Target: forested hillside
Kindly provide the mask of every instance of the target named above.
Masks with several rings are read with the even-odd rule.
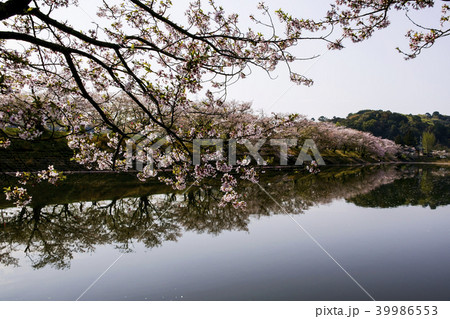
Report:
[[[435,149],[450,148],[450,116],[439,114],[439,112],[427,113],[422,115],[402,114],[389,111],[375,110],[362,110],[356,113],[351,113],[345,118],[334,117],[333,119],[327,119],[321,116],[320,121],[329,121],[339,125],[363,131],[369,132],[376,136],[392,140],[399,144],[407,145],[416,147],[418,146],[429,147],[428,143]]]

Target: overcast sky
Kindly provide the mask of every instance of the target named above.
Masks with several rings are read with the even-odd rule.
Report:
[[[422,113],[437,111],[444,114],[450,114],[450,90],[449,86],[450,58],[450,38],[441,40],[414,60],[405,61],[402,55],[395,50],[397,46],[407,50],[408,42],[404,35],[413,26],[403,14],[393,13],[391,26],[384,30],[378,32],[366,42],[355,44],[348,41],[343,44],[347,47],[340,51],[327,51],[323,44],[315,43],[302,43],[292,52],[301,55],[313,53],[321,54],[321,58],[311,61],[302,61],[295,65],[294,70],[312,78],[315,82],[314,87],[293,86],[285,69],[281,67],[276,71],[277,79],[271,80],[265,73],[255,71],[248,79],[240,81],[230,88],[228,98],[245,101],[252,101],[254,108],[272,112],[294,112],[317,118],[321,115],[329,117],[336,116],[345,116],[349,113],[364,109],[381,109],[404,113]],[[281,7],[296,17],[318,17],[324,15],[331,0],[277,0],[264,1],[273,11]],[[259,1],[247,0],[220,0],[226,11],[239,13],[245,16],[254,11]],[[440,6],[442,2],[438,0],[435,8],[414,14],[416,21],[427,26],[436,26],[440,16]],[[80,0],[79,13],[71,9],[71,14],[80,16],[81,21],[88,23],[94,16],[92,1]],[[172,0],[176,10],[175,17],[186,9],[186,0]]]

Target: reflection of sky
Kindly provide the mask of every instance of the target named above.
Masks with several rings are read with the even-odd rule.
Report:
[[[161,247],[148,250],[140,244],[135,244],[135,253],[126,254],[110,270],[84,297],[88,299],[163,300],[173,299],[196,300],[249,300],[256,299],[309,300],[368,300],[367,296],[314,244],[287,215],[251,219],[248,232],[224,232],[217,236],[187,232],[176,242],[165,242]],[[293,217],[307,229],[356,280],[377,299],[407,300],[412,299],[448,299],[450,292],[448,285],[450,277],[450,258],[448,251],[450,215],[448,207],[439,207],[435,210],[419,207],[402,207],[390,209],[361,208],[340,200],[330,204],[312,208],[303,215]],[[101,246],[92,254],[76,254],[69,270],[54,270],[48,267],[41,270],[31,270],[24,259],[20,268],[1,272],[0,299],[76,299],[119,255],[119,251],[110,246]]]
[[[444,114],[448,112],[448,102],[450,98],[450,92],[447,88],[447,73],[442,70],[450,70],[450,61],[447,56],[450,51],[450,41],[446,38],[440,40],[430,50],[424,50],[422,55],[411,61],[404,61],[403,56],[397,53],[395,47],[408,50],[408,41],[404,36],[406,32],[414,27],[403,14],[392,13],[391,26],[387,29],[376,32],[373,37],[364,43],[354,44],[347,40],[345,50],[329,52],[318,61],[302,61],[293,68],[300,73],[304,72],[315,80],[315,85],[311,88],[292,86],[285,69],[281,67],[275,72],[276,80],[270,80],[265,73],[254,70],[253,75],[233,86],[228,93],[229,98],[246,101],[253,101],[254,108],[263,109],[267,112],[296,112],[317,118],[321,115],[329,116],[343,116],[361,109],[385,109],[410,114],[438,111]],[[296,17],[305,18],[309,17],[318,18],[324,15],[331,0],[323,1],[303,0],[299,1],[285,0],[268,0],[264,2],[274,11],[281,7]],[[70,8],[70,15],[62,14],[64,20],[69,16],[75,25],[92,28],[91,20],[101,21],[93,12],[100,1],[96,0],[87,2],[80,0],[80,9]],[[223,0],[218,2],[229,12],[240,12],[242,22],[246,24],[248,14],[253,12],[259,1]],[[442,2],[438,1],[435,8],[418,12],[411,12],[410,16],[418,23],[427,26],[438,27]],[[325,49],[322,44],[304,41],[291,52],[300,57],[323,53]],[[177,21],[183,21],[186,0],[177,0],[170,16]]]

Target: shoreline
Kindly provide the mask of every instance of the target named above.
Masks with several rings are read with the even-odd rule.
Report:
[[[411,162],[405,161],[395,162],[397,161],[392,161],[388,162],[380,162],[372,163],[374,162],[360,163],[335,163],[323,165],[320,167],[352,167],[367,166],[390,165],[435,165],[450,166],[450,161]],[[66,171],[62,170],[61,172],[68,175],[75,174],[135,174],[139,172],[138,170],[119,171],[107,170],[68,170]],[[260,170],[292,170],[305,167],[302,165],[294,165],[272,166],[266,165],[268,166],[252,166]],[[17,171],[12,172],[0,172],[0,175],[3,174],[12,176],[16,176]],[[31,171],[31,173],[37,173],[41,171]],[[170,168],[165,170],[158,170],[161,171],[170,171]]]

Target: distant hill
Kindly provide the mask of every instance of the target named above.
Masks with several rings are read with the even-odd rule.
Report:
[[[333,119],[328,119],[320,116],[319,121],[329,121],[339,125],[363,131],[369,132],[376,136],[392,140],[399,144],[407,145],[415,147],[421,145],[423,133],[426,132],[433,133],[436,139],[436,149],[441,148],[450,148],[450,116],[439,114],[439,112],[429,113],[421,115],[407,115],[390,111],[374,110],[362,110],[356,113],[351,113],[345,118],[334,117]]]

